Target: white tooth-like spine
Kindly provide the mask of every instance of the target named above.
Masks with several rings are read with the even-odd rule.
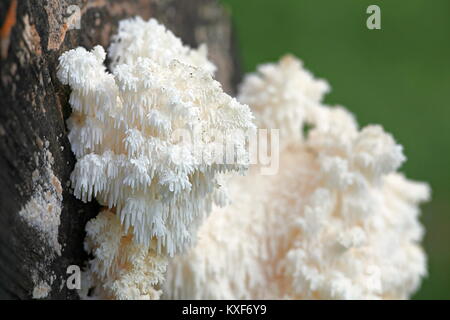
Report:
[[[245,177],[232,177],[227,187],[232,205],[222,208],[216,207],[199,230],[199,241],[186,255],[176,257],[169,265],[163,294],[168,298],[197,299],[407,299],[416,291],[427,271],[425,255],[420,245],[424,232],[418,218],[420,213],[419,204],[429,199],[430,190],[427,184],[410,181],[397,171],[405,159],[400,145],[378,125],[370,125],[360,130],[352,114],[341,107],[331,107],[321,104],[322,96],[329,89],[324,81],[314,79],[298,60],[289,55],[276,64],[263,65],[257,73],[246,77],[240,87],[239,101],[250,105],[260,128],[276,128],[281,130],[279,173],[264,177],[256,164]],[[300,134],[305,123],[312,127],[305,136]]]
[[[184,46],[180,40],[153,19],[146,22],[139,18],[121,21],[109,50],[111,73],[107,71],[104,62],[107,54],[100,45],[88,51],[82,47],[65,52],[60,58],[57,75],[61,82],[71,87],[70,103],[74,111],[67,123],[72,150],[78,159],[71,176],[75,196],[84,201],[96,200],[113,211],[122,228],[120,232],[114,229],[108,238],[100,238],[100,233],[88,232],[88,241],[103,249],[108,245],[100,242],[116,237],[134,240],[125,250],[118,238],[105,257],[91,246],[86,247],[94,254],[94,261],[90,264],[95,286],[102,286],[109,281],[108,274],[98,268],[102,264],[106,269],[118,267],[110,254],[120,251],[147,248],[152,261],[165,261],[165,258],[181,252],[195,242],[196,230],[211,209],[214,199],[224,203],[224,198],[219,196],[218,174],[226,172],[241,172],[248,167],[248,154],[244,148],[240,149],[241,161],[227,162],[211,161],[214,142],[208,138],[218,131],[225,136],[235,130],[250,131],[255,129],[250,109],[224,93],[219,83],[213,79],[214,66],[206,57],[207,52],[205,46],[197,50]],[[127,295],[120,291],[124,283],[115,282],[115,290],[112,284],[99,296],[122,298]],[[97,223],[113,224],[117,221],[111,217],[92,221],[88,227],[95,230]],[[173,134],[179,130],[193,139],[181,139]],[[142,296],[158,297],[155,293],[141,292]],[[102,231],[107,232],[107,227],[101,226]]]
[[[86,230],[85,250],[91,253],[95,258],[89,261],[89,272],[85,273],[84,286],[93,288],[92,296],[103,299],[118,299],[122,300],[133,299],[159,299],[161,295],[161,290],[155,287],[163,281],[168,259],[166,255],[158,255],[154,247],[150,247],[139,244],[133,239],[133,229],[126,233],[117,216],[112,211],[101,211],[98,216],[87,223]]]
[[[259,128],[275,128],[282,129],[280,133],[281,144],[286,144],[292,141],[296,142],[302,138],[302,127],[309,109],[322,101],[324,94],[330,91],[329,85],[325,80],[319,79],[315,79],[311,73],[302,67],[304,63],[293,56],[289,55],[283,58],[278,65],[272,64],[264,64],[258,67],[257,73],[251,73],[245,76],[245,82],[240,85],[239,92],[241,99],[246,101],[246,104],[250,105],[255,116]]]
[[[146,21],[139,17],[123,20],[119,22],[118,33],[113,36],[111,44],[108,51],[111,62],[111,66],[114,70],[116,66],[123,64],[133,65],[139,58],[148,58],[166,68],[170,62],[175,59],[185,64],[200,68],[210,74],[215,72],[216,66],[207,59],[207,49],[206,45],[202,45],[197,49],[193,49],[187,46],[183,45],[182,41],[163,25],[158,23],[154,18]]]

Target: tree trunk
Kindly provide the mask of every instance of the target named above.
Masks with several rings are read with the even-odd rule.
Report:
[[[68,266],[75,265],[82,267],[87,258],[83,249],[84,229],[86,222],[98,213],[98,205],[94,202],[86,204],[74,198],[68,182],[75,162],[67,136],[65,121],[72,111],[68,102],[70,89],[60,84],[56,76],[57,59],[64,51],[80,46],[90,49],[99,43],[107,48],[111,34],[116,32],[119,20],[137,15],[147,19],[153,16],[163,23],[186,43],[194,47],[202,43],[208,43],[210,59],[218,66],[217,78],[229,93],[238,75],[229,18],[216,1],[212,0],[55,0],[39,1],[10,0],[0,2],[0,181],[0,298],[9,299],[39,297],[50,299],[78,299],[77,291],[69,289],[66,284]]]

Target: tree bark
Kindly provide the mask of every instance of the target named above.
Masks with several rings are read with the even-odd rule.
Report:
[[[83,203],[75,198],[68,182],[75,162],[67,136],[66,120],[72,111],[68,102],[70,90],[61,84],[56,77],[57,58],[66,50],[80,46],[90,49],[98,44],[108,47],[110,36],[116,32],[119,20],[137,15],[147,19],[153,16],[163,23],[186,43],[195,47],[202,43],[208,43],[210,59],[219,67],[216,76],[226,91],[231,92],[233,84],[239,75],[234,52],[233,39],[228,15],[215,0],[134,0],[51,0],[43,1],[10,0],[0,2],[0,188],[0,299],[29,299],[34,295],[49,299],[78,299],[77,291],[68,289],[66,283],[68,265],[77,265],[82,267],[87,258],[83,248],[85,223],[99,212],[96,202]],[[60,223],[55,241],[43,235],[45,219],[53,220],[60,212]],[[60,255],[53,242],[62,246]],[[50,286],[41,293],[42,284]]]

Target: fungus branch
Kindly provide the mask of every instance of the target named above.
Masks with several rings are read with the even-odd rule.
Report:
[[[216,143],[212,138],[217,131],[225,135],[227,131],[254,129],[251,110],[223,92],[219,83],[213,79],[214,65],[206,59],[206,47],[195,50],[183,46],[180,40],[153,19],[147,22],[137,18],[122,21],[110,47],[111,73],[107,72],[104,63],[106,53],[100,45],[88,52],[83,48],[72,49],[61,56],[58,74],[60,81],[71,86],[70,103],[74,111],[68,121],[69,139],[77,160],[71,179],[76,197],[84,201],[90,201],[94,198],[102,205],[114,210],[115,215],[106,211],[88,225],[87,249],[95,255],[89,267],[95,287],[110,288],[109,292],[97,291],[100,297],[116,298],[159,297],[149,289],[161,280],[161,271],[165,268],[166,258],[182,251],[195,240],[196,230],[209,211],[220,189],[217,179],[219,173],[233,171],[240,172],[246,169],[248,161],[215,161],[213,151]],[[141,275],[153,272],[144,288],[137,284],[146,278]],[[242,146],[239,159],[246,159],[246,150]],[[135,263],[150,263],[150,266],[130,266]],[[131,249],[130,256],[122,254]],[[128,244],[131,238],[134,244]]]
[[[410,181],[396,171],[405,159],[400,145],[379,126],[372,125],[359,130],[353,115],[343,108],[326,106],[320,101],[329,88],[325,81],[314,79],[298,60],[288,55],[277,64],[266,64],[259,68],[257,73],[248,75],[240,86],[239,101],[250,104],[259,128],[280,128],[281,142],[279,172],[275,175],[261,175],[257,164],[251,168],[247,177],[233,177],[228,186],[232,205],[222,208],[215,207],[199,231],[199,241],[187,255],[176,257],[169,265],[164,293],[167,298],[217,299],[406,299],[418,288],[421,279],[426,273],[426,257],[419,243],[423,235],[423,228],[418,219],[419,212],[418,203],[429,199],[429,188],[426,184]],[[307,135],[300,134],[305,124],[312,126]]]

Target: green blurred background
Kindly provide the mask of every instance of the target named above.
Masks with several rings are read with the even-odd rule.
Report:
[[[243,65],[245,72],[253,71],[258,64],[277,60],[286,53],[293,53],[303,60],[307,69],[311,70],[316,76],[328,79],[333,91],[326,97],[326,103],[344,105],[355,114],[361,126],[371,123],[380,123],[404,146],[408,160],[401,169],[411,179],[426,181],[432,186],[432,201],[423,206],[422,220],[427,230],[424,243],[428,257],[429,274],[414,298],[419,299],[450,299],[450,168],[450,85],[450,0],[387,0],[383,1],[353,0],[221,0],[231,14],[236,28]],[[367,15],[366,10],[371,3],[381,7],[381,30],[369,30],[366,26]]]

